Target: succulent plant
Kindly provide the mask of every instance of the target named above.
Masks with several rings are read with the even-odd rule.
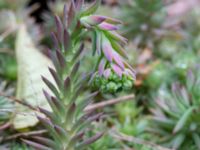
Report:
[[[182,78],[185,78],[187,74],[187,72],[189,69],[190,68],[194,66],[199,58],[198,59],[198,55],[194,55],[196,54],[192,51],[188,50],[183,50],[181,51],[177,54],[173,56],[173,65],[175,66],[174,69],[176,70],[174,70],[176,74]]]
[[[76,19],[78,23],[79,30],[76,31],[72,36],[74,37],[74,41],[78,41],[79,36],[75,37],[76,35],[80,34],[81,38],[87,34],[92,32],[92,35],[91,40],[92,38],[93,55],[97,54],[98,56],[97,60],[98,59],[95,70],[96,71],[98,67],[98,72],[94,73],[93,79],[101,77],[104,78],[103,73],[103,72],[107,72],[107,76],[111,76],[110,75],[107,70],[112,70],[114,75],[115,74],[121,78],[122,74],[129,76],[132,82],[135,80],[135,72],[132,68],[125,60],[126,57],[127,59],[127,54],[125,50],[124,50],[122,46],[127,43],[127,39],[123,37],[116,32],[119,28],[119,25],[123,23],[119,20],[111,18],[106,16],[96,15],[92,14],[96,11],[98,5],[100,4],[100,0],[97,1],[92,4],[94,9],[89,10],[89,9],[85,12],[83,8],[76,11],[79,11],[79,13],[76,13]],[[70,25],[69,26],[70,30],[74,31],[74,24]],[[107,91],[104,90],[104,92],[109,92],[109,90]],[[99,88],[102,86],[98,84]]]
[[[157,39],[153,37],[159,37],[154,35],[156,35],[156,30],[160,29],[164,21],[165,15],[165,13],[163,9],[164,7],[164,2],[161,0],[132,0],[127,4],[126,4],[122,7],[123,9],[123,13],[122,17],[123,21],[128,25],[124,28],[124,32],[128,35],[127,36],[131,37],[135,39],[136,43],[139,46],[145,47],[146,46],[150,46],[152,47],[154,43]]]
[[[9,83],[0,78],[0,125],[1,125],[5,123],[11,119],[13,117],[11,117],[14,111],[14,105],[13,103],[9,98],[5,97],[6,96],[4,95],[9,96],[13,95],[14,91],[13,84],[8,85],[10,84]]]
[[[144,132],[143,132],[147,124],[147,122],[143,117],[143,120],[141,120],[142,110],[144,108],[136,106],[136,102],[134,101],[130,101],[128,102],[119,104],[115,106],[116,111],[120,121],[115,123],[119,131],[127,135],[133,136],[137,136],[137,137],[141,136]]]
[[[172,85],[172,89],[171,91],[166,88],[162,88],[159,90],[157,98],[155,99],[154,108],[150,109],[154,116],[151,117],[152,121],[151,129],[148,129],[158,137],[158,142],[161,143],[170,148],[185,150],[190,148],[195,147],[194,149],[200,149],[200,144],[199,146],[200,140],[199,122],[200,110],[199,112],[200,104],[200,97],[199,90],[200,82],[199,73],[192,72],[190,71],[187,76],[187,82],[185,86],[180,85],[182,84],[175,83]]]
[[[159,88],[162,84],[166,84],[169,83],[171,75],[172,68],[171,71],[168,66],[165,62],[161,61],[159,61],[153,65],[152,69],[148,75],[147,76],[144,82],[145,82],[145,86],[146,85],[152,89],[154,89],[154,90]]]
[[[127,54],[123,49],[120,44],[125,44],[127,43],[127,39],[126,39],[117,33],[116,30],[118,30],[118,24],[121,24],[121,21],[109,17],[97,15],[91,15],[88,13],[84,13],[81,15],[80,22],[81,24],[93,32],[93,54],[97,53],[99,57],[98,63],[97,64],[98,68],[98,72],[97,72],[93,75],[94,83],[96,87],[100,87],[101,91],[105,92],[110,92],[112,93],[118,91],[122,89],[130,89],[132,86],[135,79],[135,72],[132,68],[123,58],[127,58]],[[109,76],[111,80],[111,82],[110,83],[109,81]],[[107,84],[108,81],[109,83]]]
[[[199,43],[200,38],[199,37],[200,22],[198,18],[199,18],[200,14],[200,12],[198,8],[196,8],[192,9],[184,18],[184,22],[183,23],[185,28],[183,29],[182,29],[185,35],[184,44],[190,48],[191,48],[192,51],[198,53],[200,48]]]
[[[167,60],[171,60],[176,53],[177,53],[179,49],[181,49],[179,45],[180,45],[178,40],[177,42],[175,39],[167,38],[168,39],[164,39],[159,43],[158,48],[158,53],[160,57]]]
[[[88,150],[94,150],[103,149],[116,150],[121,149],[121,142],[120,144],[117,140],[113,139],[113,137],[109,134],[105,134],[104,136],[97,141],[91,144],[88,148]],[[95,127],[97,129],[98,127],[99,126]]]
[[[122,72],[124,76],[126,75],[131,75],[130,77],[132,80],[135,76],[133,69],[124,61],[120,54],[125,54],[118,42],[125,42],[125,39],[113,31],[117,29],[116,24],[120,21],[104,16],[92,15],[96,10],[101,1],[99,0],[95,1],[86,10],[83,6],[84,1],[82,0],[74,1],[72,0],[68,10],[65,4],[64,11],[63,23],[58,16],[55,17],[56,31],[52,33],[52,37],[54,44],[53,50],[49,50],[49,55],[54,64],[54,68],[49,68],[50,73],[54,79],[55,83],[50,82],[44,75],[42,78],[44,82],[48,87],[50,89],[51,93],[44,89],[44,94],[53,112],[51,112],[41,108],[38,109],[47,117],[38,116],[39,121],[44,125],[52,139],[38,136],[32,137],[33,141],[29,139],[23,139],[24,142],[39,149],[73,150],[87,149],[88,145],[100,138],[103,134],[103,132],[99,132],[93,136],[88,138],[86,133],[91,129],[91,122],[100,119],[103,113],[86,112],[84,111],[85,107],[91,103],[93,98],[98,92],[93,93],[87,96],[84,96],[84,88],[87,84],[91,74],[83,73],[79,71],[81,56],[85,46],[81,44],[86,34],[90,31],[99,35],[92,38],[94,50],[93,51],[99,53],[99,60],[97,65],[102,66],[102,63],[98,64],[100,62],[104,61],[107,65],[112,67],[117,76],[122,77]],[[100,67],[99,74],[104,71],[104,67]],[[114,46],[111,46],[111,41]],[[109,73],[108,76],[112,76]],[[128,70],[126,74],[126,70]]]
[[[118,29],[117,23],[118,24],[122,23],[118,20],[103,16],[96,15],[92,15],[88,16],[88,15],[81,18],[80,21],[85,27],[91,29],[93,33],[94,38],[93,39],[93,54],[97,53],[99,57],[98,63],[97,64],[98,68],[98,72],[95,73],[93,77],[95,84],[95,86],[99,86],[102,91],[105,92],[115,92],[124,87],[123,89],[126,89],[126,85],[128,89],[132,87],[133,82],[135,79],[135,72],[132,68],[123,58],[127,58],[127,54],[126,53],[120,45],[121,43],[126,44],[127,40],[116,32],[114,31]],[[106,82],[108,82],[108,77],[112,78],[112,82],[109,82],[109,85],[105,86]],[[123,86],[120,85],[122,80],[124,80]]]

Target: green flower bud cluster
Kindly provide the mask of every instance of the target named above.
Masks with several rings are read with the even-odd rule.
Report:
[[[103,93],[114,93],[124,90],[130,90],[132,87],[134,82],[132,81],[134,81],[132,77],[127,75],[123,74],[121,77],[116,74],[116,73],[112,71],[109,76],[109,77],[106,78],[106,77],[102,75],[101,77],[99,74],[96,74],[93,81],[93,86],[96,88],[101,89],[99,90]]]

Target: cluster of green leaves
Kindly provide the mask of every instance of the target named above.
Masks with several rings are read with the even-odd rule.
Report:
[[[127,25],[128,26],[124,27],[124,31],[127,35],[129,37],[136,39],[138,44],[143,47],[148,46],[152,46],[159,36],[156,36],[156,30],[161,28],[162,24],[164,21],[166,14],[164,10],[164,2],[161,0],[132,0],[127,4],[125,4],[121,7],[123,8],[122,15],[122,19]]]
[[[120,77],[113,72],[112,72],[110,76],[108,78],[99,76],[100,75],[96,75],[96,77],[94,79],[93,84],[95,88],[99,88],[100,86],[100,90],[104,93],[114,93],[124,90],[130,90],[132,88],[133,84],[133,79],[131,77],[124,75],[121,77]]]
[[[172,69],[168,69],[169,67],[169,65],[162,61],[158,61],[154,66],[152,70],[150,72],[146,78],[144,82],[145,85],[153,90],[155,90],[159,88],[163,83],[170,83],[171,73]]]
[[[157,97],[155,101],[154,108],[151,110],[153,114],[152,121],[153,119],[153,125],[151,129],[152,133],[156,133],[159,138],[159,142],[163,144],[168,147],[178,149],[187,149],[193,145],[196,145],[196,149],[199,149],[200,134],[199,129],[199,111],[200,105],[199,101],[200,97],[199,90],[199,72],[189,72],[187,77],[187,81],[184,87],[177,83],[172,84],[172,89],[171,91],[166,88],[163,88],[159,90]]]
[[[136,137],[142,136],[140,135],[144,133],[143,132],[147,124],[147,122],[145,118],[141,119],[142,107],[138,107],[135,101],[129,101],[131,102],[122,103],[115,106],[115,109],[118,114],[117,113],[119,121],[115,123],[117,127],[120,131],[121,132],[127,135],[138,136]]]

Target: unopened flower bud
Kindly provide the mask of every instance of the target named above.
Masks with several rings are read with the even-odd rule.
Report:
[[[93,15],[89,16],[83,17],[80,19],[83,24],[87,24],[91,26],[94,26],[100,24],[105,20],[107,19],[103,16],[96,15]]]
[[[123,89],[126,90],[130,90],[131,89],[133,85],[133,81],[128,79],[127,80],[123,82]]]
[[[95,87],[99,89],[104,93],[114,93],[118,92],[122,90],[130,90],[132,88],[134,79],[130,74],[126,74],[125,72],[122,72],[122,76],[120,77],[115,71],[110,68],[107,68],[102,75],[99,75],[97,72],[96,74],[93,81]]]
[[[106,84],[107,91],[111,93],[115,93],[117,91],[118,87],[116,83],[112,81],[111,81],[109,82],[108,82],[107,86]]]

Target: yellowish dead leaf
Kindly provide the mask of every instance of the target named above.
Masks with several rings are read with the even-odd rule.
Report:
[[[25,25],[21,25],[19,28],[17,35],[16,44],[16,55],[18,66],[18,71],[17,92],[16,97],[21,100],[22,100],[31,105],[36,107],[39,106],[46,109],[50,110],[50,108],[44,96],[43,95],[42,90],[43,88],[47,89],[46,85],[42,82],[41,75],[47,77],[50,81],[54,81],[53,80],[48,70],[48,66],[52,66],[52,64],[50,60],[37,49],[36,48],[33,43],[31,38],[28,33]],[[33,126],[35,126],[38,122],[38,121],[35,115],[37,113],[30,109],[24,106],[17,104],[16,105],[16,115],[13,121],[14,128],[17,129],[27,128]]]

